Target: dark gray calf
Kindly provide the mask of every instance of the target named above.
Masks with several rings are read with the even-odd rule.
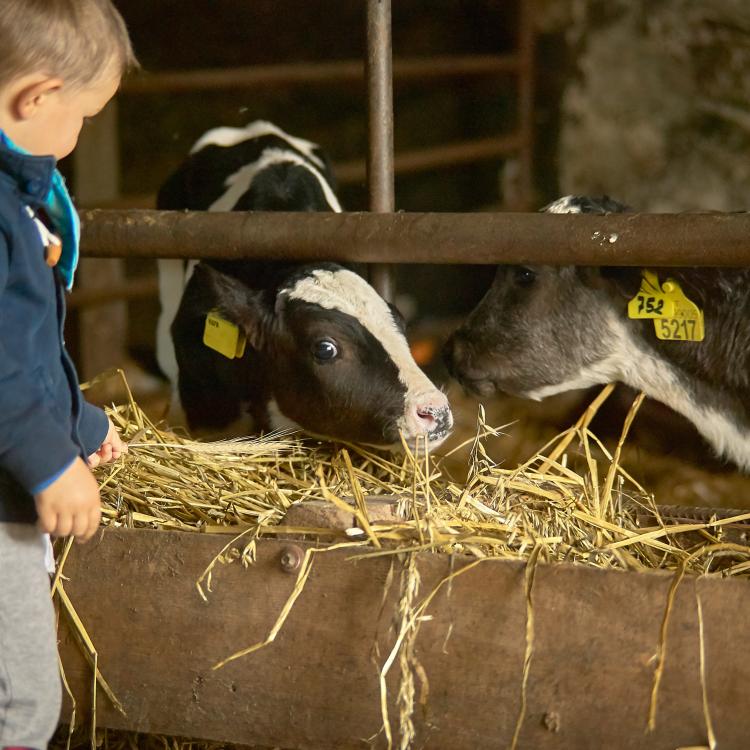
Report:
[[[500,266],[492,287],[461,328],[446,342],[445,355],[450,372],[468,389],[484,397],[498,390],[536,400],[565,391],[618,380],[664,403],[690,420],[720,455],[728,457],[744,469],[750,468],[750,271],[723,269],[653,269],[662,281],[670,276],[678,281],[686,295],[704,311],[705,337],[703,341],[664,341],[656,338],[653,321],[628,319],[628,302],[638,293],[641,283],[641,269]],[[626,211],[624,206],[608,199],[593,199],[566,196],[544,210],[561,213],[604,213]]]
[[[386,446],[400,446],[400,433],[409,443],[426,434],[433,445],[445,439],[453,423],[446,396],[423,374],[411,356],[400,317],[358,274],[332,263],[307,264],[257,261],[211,261],[201,262],[161,261],[159,266],[162,309],[157,338],[158,362],[175,387],[174,400],[179,400],[191,427],[223,430],[247,413],[255,430],[300,428],[319,436]],[[166,209],[288,211],[340,211],[325,160],[316,145],[287,134],[268,122],[256,122],[245,128],[219,128],[206,133],[160,191],[159,206]],[[213,311],[239,328],[247,339],[247,349],[241,357],[230,359],[203,344],[207,315]]]

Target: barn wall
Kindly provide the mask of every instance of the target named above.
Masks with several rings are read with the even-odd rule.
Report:
[[[747,158],[750,141],[750,6],[743,0],[696,3],[685,0],[663,0],[656,2],[577,0],[573,2],[547,2],[541,21],[550,33],[563,34],[575,67],[562,92],[559,149],[559,183],[563,192],[606,192],[644,211],[667,212],[690,210],[746,210],[750,201],[750,162]]]

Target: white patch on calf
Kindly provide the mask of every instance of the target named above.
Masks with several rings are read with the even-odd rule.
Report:
[[[303,167],[309,171],[317,180],[324,194],[326,201],[333,212],[341,212],[342,210],[338,200],[324,176],[304,159],[293,152],[274,148],[270,148],[263,151],[259,159],[242,167],[226,179],[224,185],[228,188],[226,192],[210,205],[209,211],[232,211],[239,200],[250,188],[257,174],[270,166],[287,163]]]
[[[328,309],[340,311],[354,318],[379,341],[397,368],[399,379],[406,389],[405,413],[399,421],[398,428],[410,439],[420,431],[415,429],[410,411],[423,401],[434,400],[438,407],[447,406],[447,399],[424,374],[413,359],[406,338],[396,325],[391,311],[387,304],[366,281],[351,271],[342,269],[337,271],[317,270],[310,275],[300,280],[289,290],[283,290],[280,296],[285,295],[292,299],[298,299]]]
[[[733,461],[744,471],[750,470],[750,435],[740,430],[737,425],[729,421],[726,415],[709,408],[696,407],[697,415],[695,419],[695,423],[699,430],[713,446],[719,454],[727,457]],[[692,418],[687,414],[688,418]]]
[[[194,154],[209,145],[216,145],[222,147],[231,147],[248,140],[270,135],[275,136],[285,141],[319,167],[324,168],[324,163],[314,152],[318,145],[307,140],[290,135],[270,122],[260,120],[251,123],[244,128],[220,127],[208,131],[191,147],[190,154]]]
[[[537,400],[565,391],[618,381],[643,392],[648,396],[665,404],[691,421],[718,454],[728,457],[744,470],[750,469],[750,435],[740,430],[727,414],[697,403],[673,366],[641,346],[614,312],[608,315],[606,335],[612,343],[612,354],[589,367],[582,368],[576,376],[560,384],[547,386],[527,392],[524,397]]]
[[[193,273],[198,261],[190,260],[186,263],[179,259],[158,259],[157,264],[159,287],[159,297],[161,309],[157,325],[156,340],[156,351],[157,363],[176,391],[178,374],[178,366],[173,342],[170,329],[178,310],[186,286]]]
[[[574,202],[576,196],[570,196],[570,195],[558,199],[543,208],[542,210],[547,213],[566,214],[578,214],[582,213],[580,204]]]
[[[177,383],[178,369],[174,346],[171,335],[170,328],[178,310],[184,289],[184,265],[182,260],[172,259],[158,259],[157,265],[161,310],[157,325],[156,338],[156,354],[158,365],[174,387]]]

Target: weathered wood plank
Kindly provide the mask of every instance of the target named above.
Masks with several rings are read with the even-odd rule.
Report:
[[[308,583],[273,645],[212,672],[215,661],[265,637],[293,587],[295,577],[284,572],[279,563],[284,541],[259,542],[257,564],[245,570],[239,563],[218,567],[208,603],[201,600],[193,583],[226,540],[210,535],[118,530],[74,551],[66,566],[66,588],[99,651],[100,668],[129,713],[126,720],[100,699],[99,724],[112,727],[288,748],[364,748],[381,727],[376,664],[383,664],[394,638],[390,628],[398,576],[382,612],[381,605],[390,559],[350,560],[348,550],[318,556]],[[568,565],[539,566],[534,586],[534,651],[528,684],[528,708],[518,747],[533,750],[572,748],[657,749],[706,744],[701,698],[696,592],[700,592],[706,627],[707,689],[712,717],[721,749],[746,747],[750,731],[750,657],[743,645],[750,614],[750,588],[747,581],[685,578],[678,591],[670,627],[656,732],[645,732],[658,636],[671,576],[663,573],[629,574]],[[486,561],[455,579],[436,596],[420,631],[416,652],[430,680],[426,710],[417,709],[418,747],[476,750],[509,747],[519,711],[526,617],[523,562]],[[81,705],[89,700],[90,676],[65,624],[60,633],[65,670]],[[470,563],[469,558],[424,554],[419,557],[420,599],[448,574]],[[381,655],[373,660],[373,644],[378,641]],[[386,746],[381,733],[374,747]]]
[[[74,161],[74,192],[77,202],[86,205],[100,205],[104,202],[116,200],[119,192],[120,168],[118,133],[118,109],[116,101],[112,101],[82,132],[79,144],[72,157]],[[81,309],[79,313],[80,346],[78,367],[83,379],[90,379],[116,364],[122,364],[126,356],[127,330],[127,304],[117,299],[110,303],[91,310]],[[109,290],[122,286],[125,279],[125,265],[122,259],[98,259],[82,258],[80,266],[77,288],[84,293],[105,293]]]

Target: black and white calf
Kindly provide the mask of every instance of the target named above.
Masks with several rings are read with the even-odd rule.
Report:
[[[745,469],[750,469],[750,271],[718,268],[654,269],[661,279],[676,278],[686,295],[704,311],[705,337],[703,341],[662,341],[655,337],[653,321],[628,319],[627,302],[637,294],[641,283],[641,269],[618,268],[534,267],[499,266],[492,287],[460,329],[448,340],[444,352],[450,372],[465,386],[480,396],[488,396],[497,390],[536,400],[560,392],[618,380],[664,403],[689,419],[718,452]],[[611,200],[568,196],[557,201],[543,210],[559,213],[605,213],[626,211],[623,205]]]
[[[250,415],[254,430],[299,428],[318,436],[384,446],[400,446],[400,433],[412,445],[418,436],[429,436],[432,446],[445,439],[453,424],[447,397],[427,379],[412,358],[399,315],[358,274],[332,263],[303,264],[251,261],[160,262],[161,317],[157,337],[159,364],[176,388],[190,427],[222,430],[246,413]],[[270,123],[256,122],[245,128],[219,128],[206,133],[160,191],[158,204],[161,209],[289,211],[340,211],[325,158],[315,144],[288,135]],[[213,311],[239,327],[247,338],[247,349],[243,357],[231,360],[202,344],[206,315]]]

